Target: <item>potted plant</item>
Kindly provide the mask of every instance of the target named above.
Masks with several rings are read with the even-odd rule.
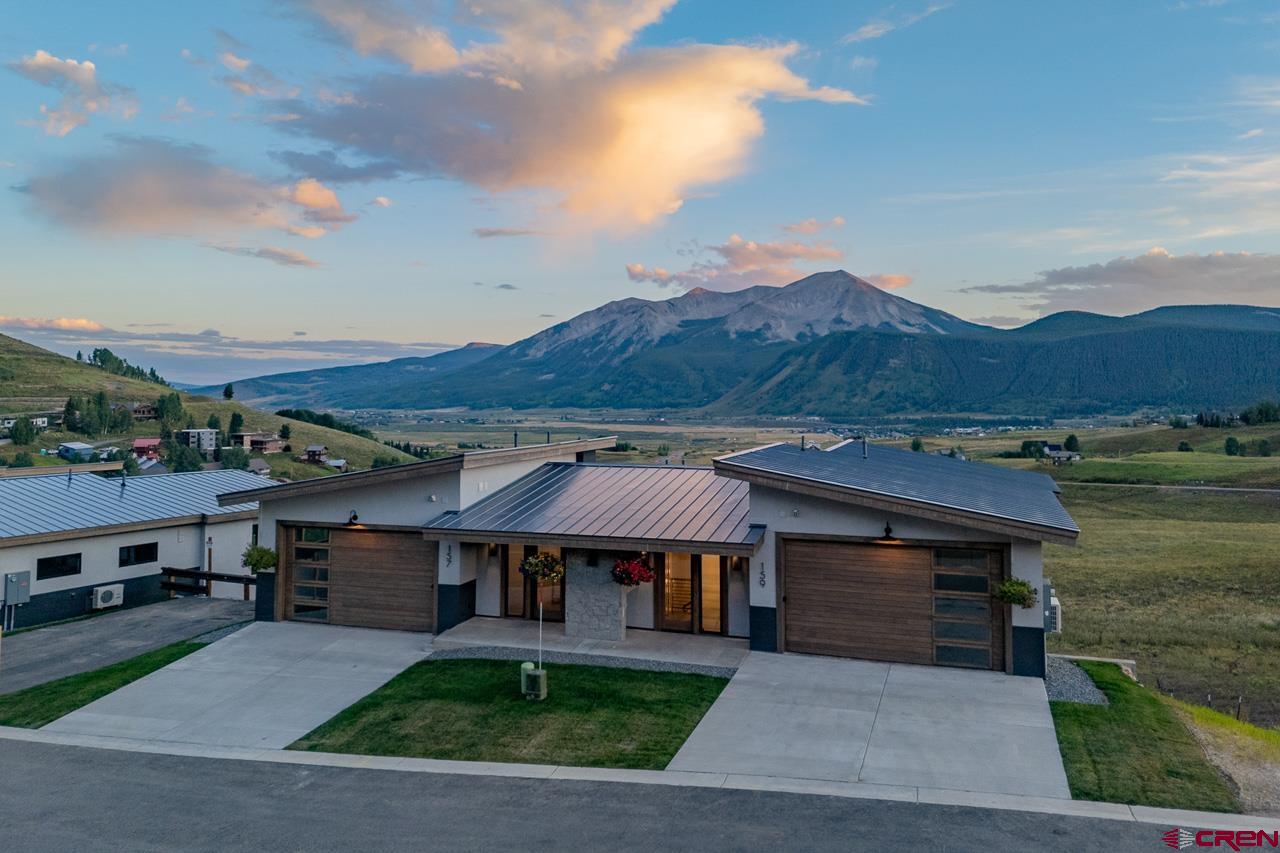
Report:
[[[1033,608],[1037,602],[1037,590],[1030,582],[1019,578],[1009,578],[996,586],[992,595],[1001,602],[1026,608]]]
[[[247,546],[242,555],[242,566],[249,569],[255,575],[261,572],[276,571],[278,560],[277,554],[274,549],[254,544]]]
[[[655,574],[652,568],[642,559],[638,557],[632,558],[621,558],[616,560],[611,572],[611,576],[616,583],[624,587],[634,587],[644,583],[655,581]]]
[[[519,571],[523,575],[538,581],[559,581],[565,575],[565,565],[561,558],[548,552],[539,552],[524,558],[519,567]]]

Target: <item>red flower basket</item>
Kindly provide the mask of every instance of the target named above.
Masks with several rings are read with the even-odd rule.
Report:
[[[644,561],[638,558],[620,559],[616,561],[611,571],[612,579],[621,586],[632,587],[655,580],[655,574],[652,568]]]

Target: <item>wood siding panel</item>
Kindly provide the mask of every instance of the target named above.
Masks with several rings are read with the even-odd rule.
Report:
[[[434,630],[437,571],[437,542],[423,539],[421,534],[362,530],[333,530],[330,546],[329,624],[429,632]]]

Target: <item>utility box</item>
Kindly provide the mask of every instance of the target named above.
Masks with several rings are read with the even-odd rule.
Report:
[[[30,581],[31,573],[27,571],[7,573],[4,576],[3,603],[7,606],[19,605],[28,603],[30,599]]]
[[[527,699],[538,701],[544,700],[547,695],[546,670],[535,668],[533,663],[527,662],[521,665],[521,686],[522,692]]]

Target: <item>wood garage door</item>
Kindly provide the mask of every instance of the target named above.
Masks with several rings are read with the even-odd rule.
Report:
[[[1004,670],[1004,609],[991,599],[990,590],[1002,575],[1002,552],[997,548],[944,548],[857,544],[790,539],[782,541],[784,647],[786,651],[916,664],[936,664]]]
[[[289,527],[283,529],[290,543],[280,606],[284,618],[341,625],[433,632],[434,628],[437,573],[437,543],[415,532],[378,531],[343,528]]]

